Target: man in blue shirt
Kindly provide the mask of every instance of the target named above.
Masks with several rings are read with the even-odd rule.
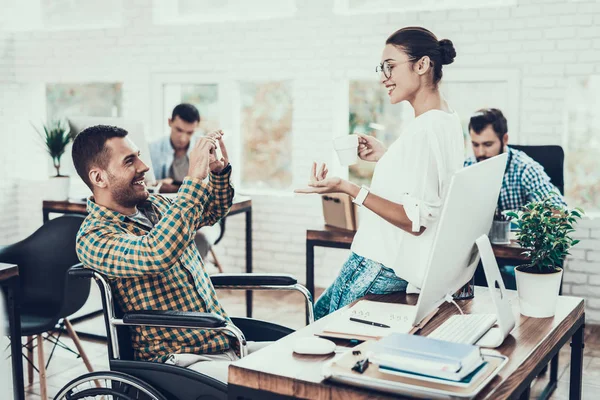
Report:
[[[194,135],[201,119],[198,109],[193,104],[183,103],[178,105],[173,109],[171,118],[167,119],[171,134],[149,144],[149,148],[152,164],[159,188],[159,193],[177,193],[189,169],[189,154],[197,139]],[[222,273],[221,266],[212,248],[221,233],[221,225],[203,226],[197,233],[195,241],[202,258],[207,260],[207,255],[210,251],[216,266]]]
[[[551,182],[543,167],[523,152],[512,148],[508,146],[509,137],[508,132],[507,120],[499,109],[490,108],[477,111],[471,118],[469,124],[469,130],[474,156],[469,157],[465,162],[465,167],[505,152],[508,153],[507,164],[498,201],[497,211],[519,210],[523,206],[534,200],[538,200],[555,191],[554,203],[560,206],[567,206],[558,189]],[[504,265],[499,261],[499,266],[505,285],[509,289],[516,289],[514,265]],[[475,273],[475,285],[486,285],[486,279],[480,263]]]
[[[469,124],[469,130],[474,156],[468,158],[465,162],[465,167],[505,152],[508,153],[507,165],[498,201],[498,208],[500,212],[510,210],[518,210],[523,206],[533,200],[539,200],[552,192],[556,192],[555,203],[561,206],[567,206],[559,191],[551,182],[543,167],[523,152],[508,146],[509,135],[506,119],[500,110],[492,108],[480,110],[471,117]]]
[[[150,143],[149,147],[152,164],[156,178],[161,185],[159,191],[162,193],[176,193],[189,168],[189,159],[188,154],[193,147],[196,140],[193,136],[200,122],[200,115],[196,107],[190,104],[183,103],[178,105],[173,109],[171,118],[168,119],[168,124],[170,128],[170,135]]]

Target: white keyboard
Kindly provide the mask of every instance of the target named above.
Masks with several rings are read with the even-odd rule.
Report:
[[[495,314],[467,314],[465,315],[453,315],[440,326],[427,336],[428,337],[441,340],[458,343],[475,344],[495,323],[497,318]]]

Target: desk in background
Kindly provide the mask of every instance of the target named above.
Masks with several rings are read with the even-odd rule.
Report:
[[[509,358],[508,363],[476,398],[485,399],[528,398],[531,383],[545,366],[567,342],[571,339],[570,400],[581,400],[582,380],[584,324],[584,299],[571,297],[559,297],[555,317],[539,319],[519,315],[517,293],[508,289],[507,293],[516,319],[516,326],[512,333],[497,350]],[[292,348],[297,339],[314,335],[337,316],[338,311],[316,322],[229,366],[229,399],[290,399],[294,398],[309,399],[340,399],[351,400],[376,398],[381,399],[398,398],[392,395],[351,386],[324,382],[321,373],[323,365],[334,356],[303,356],[294,354]],[[480,286],[474,299],[459,301],[464,313],[485,313],[494,308],[489,291]],[[450,316],[458,313],[453,304],[444,303],[437,314],[420,333],[426,335],[438,327]],[[416,304],[417,295],[393,294],[384,296],[368,295],[367,299],[406,304]]]
[[[227,216],[228,217],[241,213],[245,213],[245,220],[246,258],[246,273],[253,273],[252,256],[252,201],[250,197],[242,196],[235,196],[233,200],[232,206]],[[44,223],[48,221],[50,213],[71,214],[87,215],[86,204],[82,202],[58,201],[48,201],[44,200],[42,205],[43,219]],[[246,291],[246,312],[248,317],[252,317],[252,291]],[[221,234],[219,241],[225,232],[225,225],[226,217],[221,222],[222,229]]]
[[[6,307],[8,311],[9,327],[9,333],[11,341],[11,350],[12,372],[14,398],[18,400],[23,400],[25,399],[21,342],[21,327],[20,304],[19,296],[20,290],[20,283],[18,270],[18,266],[4,263],[0,263],[0,284],[7,289]]]

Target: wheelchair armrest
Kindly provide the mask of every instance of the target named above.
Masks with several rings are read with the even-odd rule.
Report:
[[[227,320],[217,314],[196,312],[169,311],[155,310],[147,310],[145,311],[136,311],[125,313],[122,319],[124,323],[138,325],[153,325],[158,326],[165,325],[198,328],[221,328],[227,326]]]
[[[77,278],[93,278],[94,276],[94,271],[90,269],[83,267],[83,263],[78,263],[69,268],[68,272],[69,276],[71,276]]]
[[[291,286],[297,284],[297,279],[291,275],[285,274],[268,274],[246,273],[240,274],[222,273],[220,274],[215,274],[210,276],[212,282],[215,287],[224,286],[245,286],[243,287],[254,286],[258,287],[263,286]]]
[[[128,312],[124,314],[121,323],[115,320],[112,324],[119,325],[141,325],[165,327],[211,329],[230,332],[236,339],[240,345],[240,353],[241,357],[247,356],[247,342],[242,331],[233,324],[229,324],[227,320],[219,315],[210,313],[192,312],[152,310]]]

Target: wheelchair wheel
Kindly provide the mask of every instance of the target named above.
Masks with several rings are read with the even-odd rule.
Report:
[[[104,372],[100,371],[86,374],[74,379],[62,388],[53,400],[77,400],[81,399],[124,400],[167,400],[165,397],[152,387],[143,381],[135,377],[123,373],[108,371]]]

